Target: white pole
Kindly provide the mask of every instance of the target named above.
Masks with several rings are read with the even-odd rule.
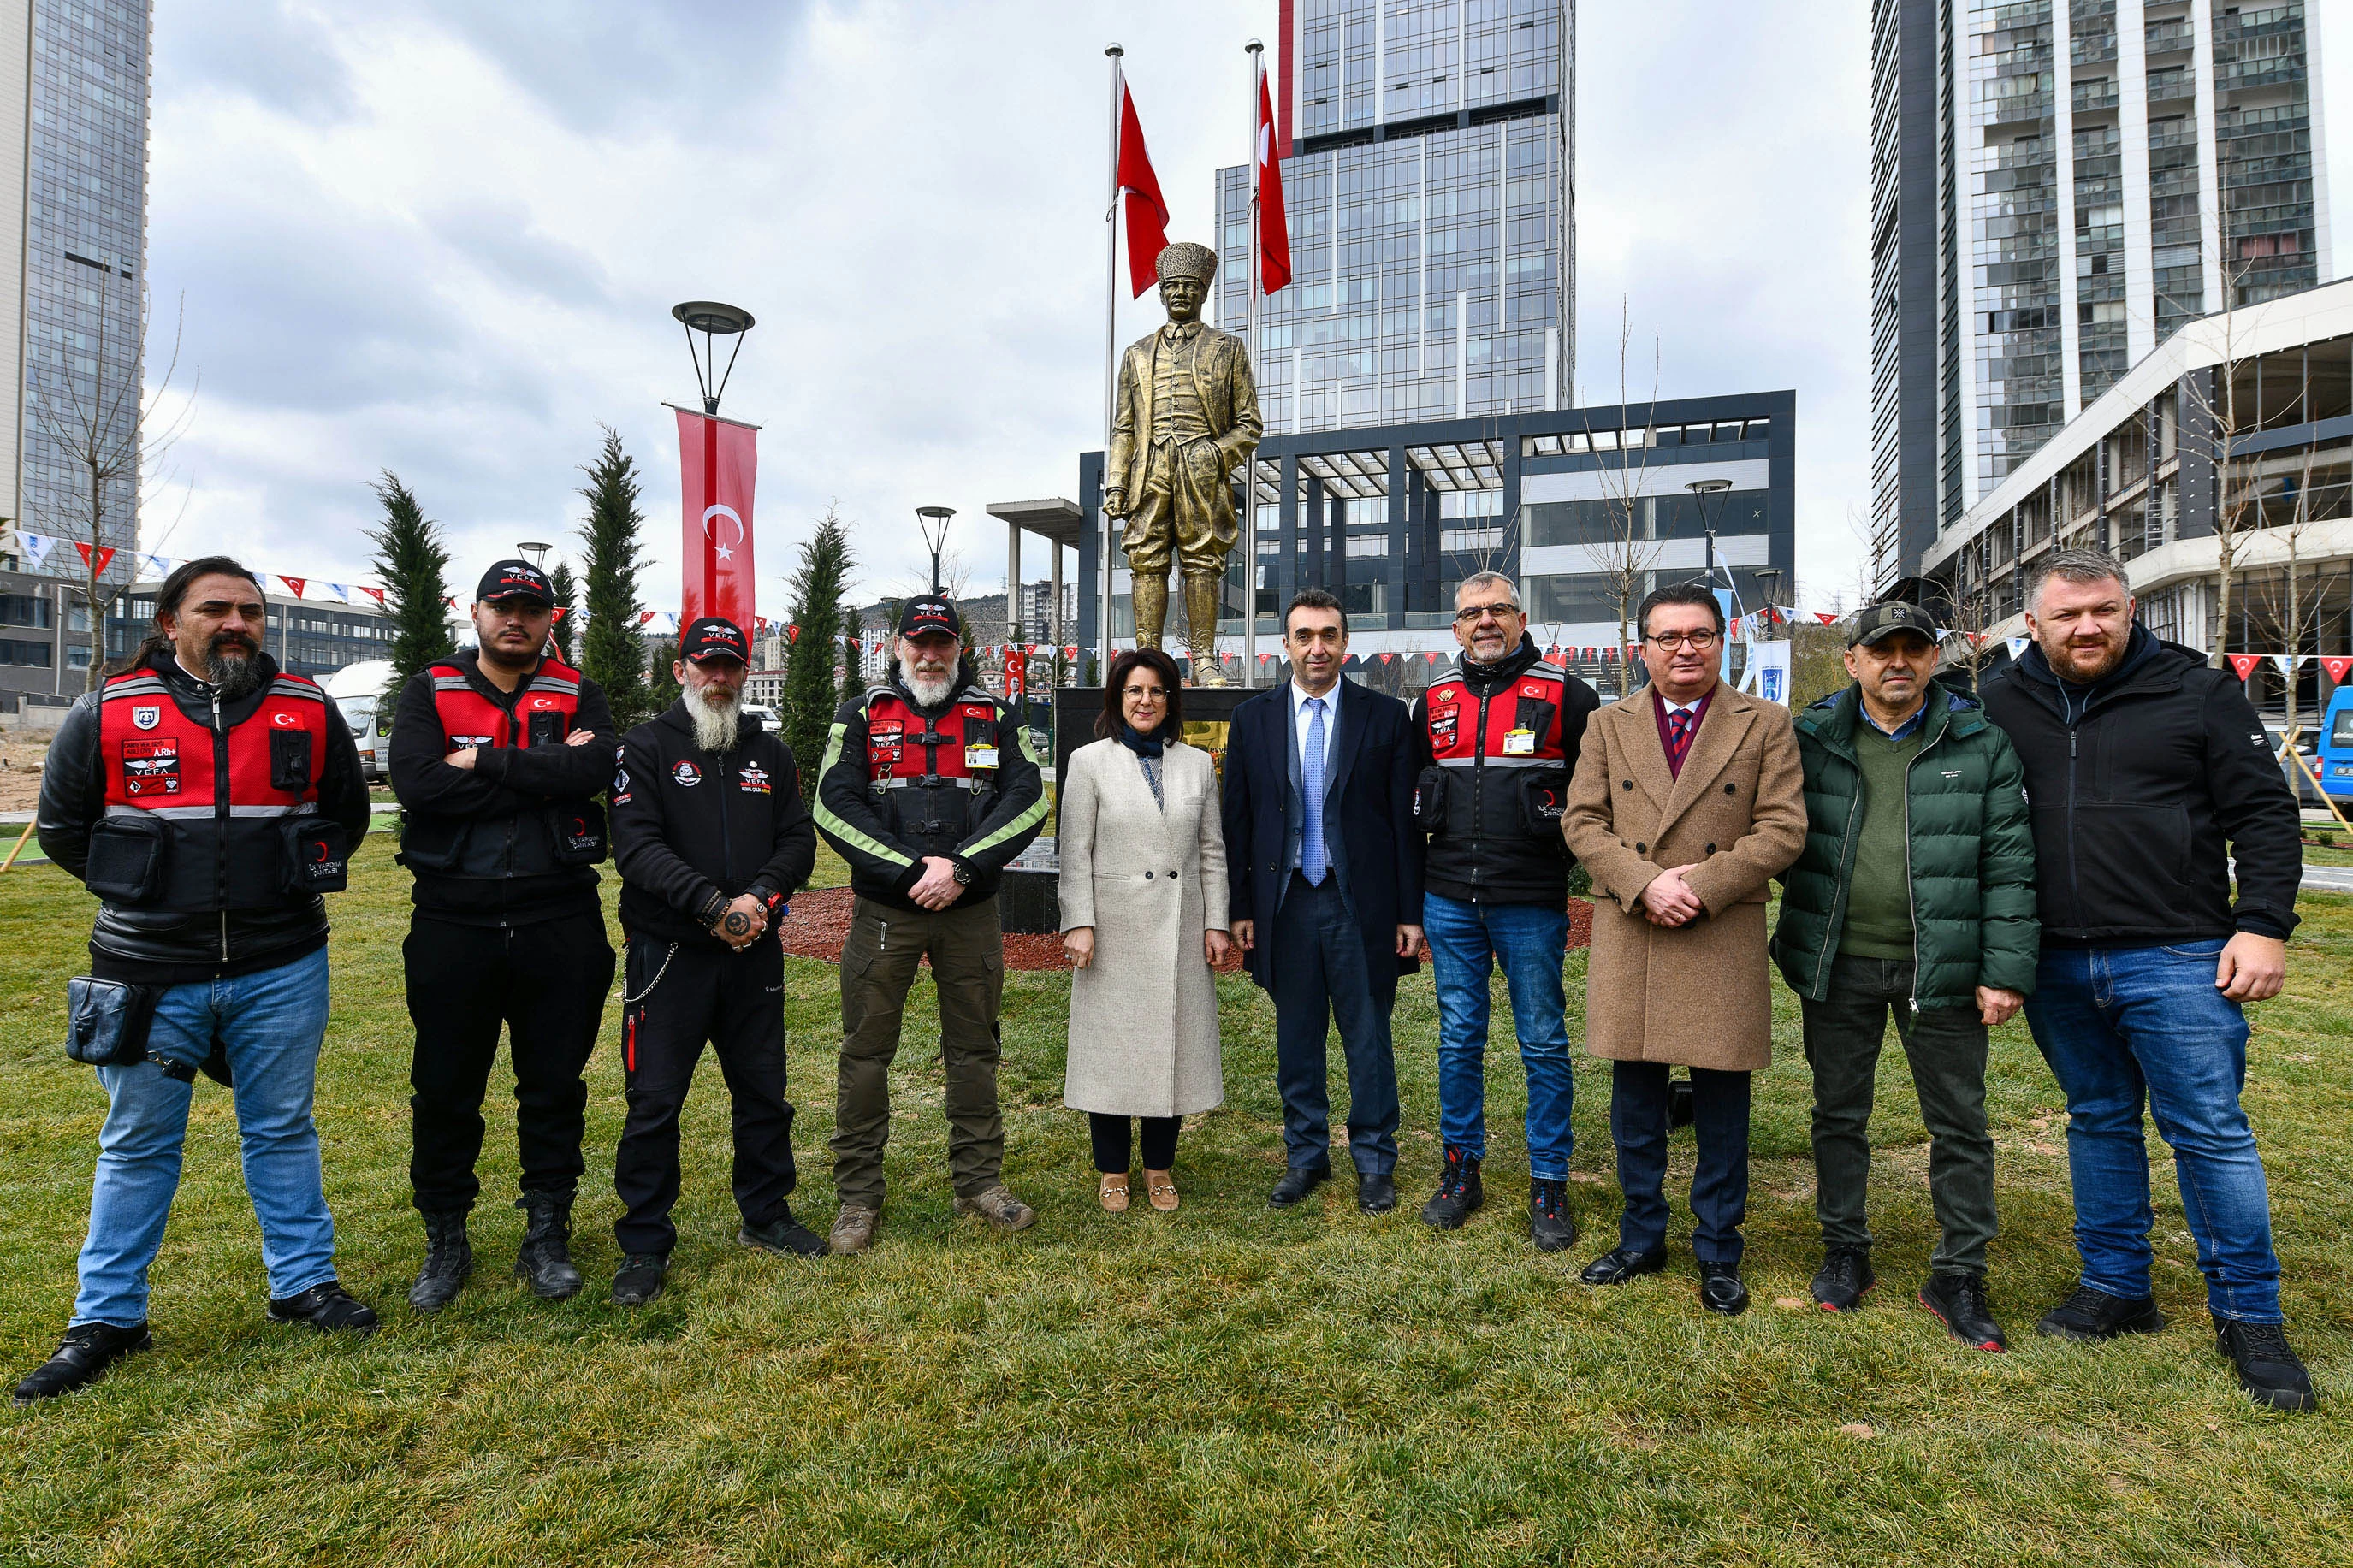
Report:
[[[1260,223],[1261,217],[1260,107],[1263,69],[1261,41],[1252,38],[1246,46],[1250,79],[1247,104],[1249,125],[1246,184],[1249,216],[1246,266],[1247,359],[1255,380],[1260,358]],[[1242,545],[1245,554],[1243,616],[1242,683],[1245,688],[1254,686],[1257,665],[1257,580],[1260,558],[1256,542],[1255,455],[1244,464]]]
[[[1124,49],[1114,42],[1105,51],[1111,61],[1111,109],[1109,187],[1111,193],[1106,232],[1106,293],[1104,466],[1101,489],[1106,495],[1114,481],[1109,467],[1115,407],[1117,367],[1116,312],[1119,220],[1122,205],[1118,176],[1123,89],[1121,64]],[[1101,646],[1099,679],[1107,679],[1112,656],[1113,563],[1113,522],[1106,507],[1102,512],[1102,535],[1099,547],[1101,579],[1099,628]]]

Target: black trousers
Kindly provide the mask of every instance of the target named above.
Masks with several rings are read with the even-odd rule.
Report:
[[[623,1253],[668,1256],[678,1234],[670,1218],[681,1185],[679,1117],[704,1045],[713,1047],[731,1099],[733,1116],[733,1192],[744,1223],[757,1227],[782,1216],[797,1178],[789,1138],[794,1110],[786,1097],[786,1040],[783,1019],[783,954],[777,942],[764,938],[741,953],[638,938],[628,942],[625,996],[639,998],[624,1011],[623,1051],[628,1111],[616,1158],[615,1189],[625,1211],[614,1230]]]
[[[506,929],[457,924],[417,913],[403,945],[407,1007],[416,1032],[411,1068],[413,1140],[411,1175],[414,1204],[424,1212],[470,1211],[480,1193],[475,1169],[486,1131],[481,1111],[503,1022],[508,1031],[515,1087],[522,1191],[570,1196],[584,1169],[582,1145],[586,1089],[582,1075],[598,1037],[615,964],[600,910]]]
[[[1369,974],[1362,934],[1333,873],[1317,886],[1294,870],[1276,912],[1273,931],[1260,936],[1273,942],[1278,1087],[1284,1108],[1286,1160],[1292,1170],[1329,1167],[1328,1034],[1335,1025],[1340,1034],[1349,1086],[1348,1143],[1352,1163],[1362,1174],[1388,1174],[1397,1164],[1400,1110],[1390,1030],[1396,984],[1393,972],[1377,983]]]
[[[1124,1116],[1090,1112],[1089,1121],[1093,1160],[1099,1173],[1125,1173],[1131,1165],[1131,1119]],[[1145,1169],[1165,1171],[1172,1168],[1181,1124],[1180,1117],[1140,1117],[1143,1163]]]
[[[1694,1253],[1701,1260],[1737,1264],[1741,1258],[1747,1192],[1751,1074],[1746,1071],[1693,1068],[1696,1157],[1690,1200],[1694,1217]],[[1644,1252],[1665,1246],[1670,1213],[1664,1191],[1669,1154],[1670,1068],[1663,1063],[1614,1060],[1610,1123],[1623,1198],[1620,1246]]]

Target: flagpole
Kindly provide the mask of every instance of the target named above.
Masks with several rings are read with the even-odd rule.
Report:
[[[1113,481],[1109,468],[1115,416],[1117,352],[1116,324],[1118,223],[1122,204],[1118,178],[1123,89],[1121,61],[1124,50],[1114,42],[1105,52],[1111,62],[1109,174],[1110,205],[1106,219],[1106,317],[1104,399],[1104,460],[1099,492],[1106,496]],[[1099,679],[1107,681],[1112,657],[1113,563],[1113,521],[1106,507],[1101,509],[1102,531],[1099,552],[1102,571],[1099,623],[1101,651]]]
[[[1246,300],[1247,357],[1254,381],[1257,375],[1260,350],[1260,109],[1263,74],[1261,42],[1253,37],[1244,47],[1249,63],[1250,86],[1246,96],[1249,124],[1247,174],[1248,216]],[[1259,555],[1256,545],[1255,455],[1244,466],[1242,546],[1246,556],[1243,601],[1243,686],[1254,687],[1257,664],[1256,611]]]

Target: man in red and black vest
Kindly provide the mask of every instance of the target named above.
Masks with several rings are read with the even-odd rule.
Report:
[[[413,1028],[411,1186],[427,1236],[427,1258],[408,1296],[417,1310],[436,1312],[456,1295],[473,1268],[467,1220],[480,1191],[475,1167],[486,1130],[481,1110],[503,1021],[514,1073],[524,1231],[514,1270],[539,1297],[567,1300],[583,1282],[568,1254],[569,1215],[584,1164],[585,1067],[595,1047],[615,967],[592,868],[607,854],[602,794],[610,784],[617,737],[604,692],[547,652],[554,594],[545,574],[520,560],[496,563],[481,578],[470,612],[479,642],[418,672],[402,688],[390,737],[390,783],[405,811],[401,860],[414,874],[412,926],[402,948]]]
[[[922,959],[929,956],[938,994],[955,1207],[1008,1231],[1027,1228],[1037,1217],[1001,1181],[1003,1131],[997,1093],[1004,942],[996,891],[1002,870],[1036,836],[1047,814],[1039,765],[1018,715],[982,689],[961,660],[961,616],[944,595],[921,595],[909,599],[900,620],[893,677],[838,710],[816,794],[817,826],[850,865],[856,908],[840,963],[843,1027],[833,1153],[840,1210],[828,1241],[835,1253],[863,1253],[871,1246],[884,1196],[883,1154],[890,1129],[889,1069],[899,1044],[902,1008]]]
[[[338,712],[313,681],[281,673],[261,648],[267,616],[259,580],[233,560],[216,555],[181,564],[157,590],[156,629],[121,670],[72,708],[44,765],[37,829],[46,855],[103,900],[90,941],[94,983],[125,984],[121,1047],[97,1073],[109,1098],[71,1323],[56,1355],[16,1385],[19,1404],[80,1387],[121,1356],[149,1348],[147,1272],[160,1247],[179,1178],[194,1080],[199,1070],[233,1086],[246,1184],[259,1225],[272,1321],[366,1334],[377,1318],[337,1284],[311,1098],[328,1011],[327,921],[321,894],[343,887],[347,857],[366,828],[369,806],[354,745]]]
[[[1500,574],[1482,571],[1459,584],[1453,626],[1462,655],[1413,705],[1420,752],[1416,821],[1430,836],[1425,868],[1424,932],[1431,952],[1440,1019],[1439,1086],[1444,1165],[1438,1188],[1420,1215],[1434,1229],[1458,1229],[1483,1202],[1483,1072],[1492,971],[1503,967],[1528,1085],[1525,1139],[1530,1162],[1530,1239],[1542,1251],[1558,1251],[1574,1242],[1577,1229],[1567,1205],[1573,1086],[1563,986],[1569,858],[1558,826],[1568,777],[1598,697],[1591,686],[1542,658],[1530,636],[1516,586]]]

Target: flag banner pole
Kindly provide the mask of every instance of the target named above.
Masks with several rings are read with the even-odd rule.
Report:
[[[680,437],[681,492],[681,626],[705,616],[722,616],[744,629],[755,625],[754,500],[756,475],[756,427],[673,406]]]
[[[1114,42],[1105,51],[1110,59],[1111,89],[1108,180],[1109,204],[1106,215],[1106,316],[1104,398],[1104,463],[1098,493],[1102,531],[1099,550],[1101,574],[1099,625],[1101,652],[1098,677],[1107,681],[1112,651],[1113,570],[1113,521],[1106,507],[1100,506],[1100,497],[1108,493],[1113,482],[1109,466],[1115,411],[1117,363],[1116,317],[1119,219],[1123,204],[1119,179],[1121,124],[1124,89],[1121,64],[1124,49]]]
[[[1260,375],[1259,219],[1261,150],[1260,98],[1264,76],[1260,41],[1252,38],[1245,47],[1250,83],[1245,98],[1249,129],[1246,182],[1248,217],[1246,290],[1246,354],[1254,381]],[[1242,546],[1245,552],[1243,603],[1242,680],[1245,687],[1256,686],[1258,574],[1259,569],[1255,485],[1255,457],[1250,457],[1243,465]]]

